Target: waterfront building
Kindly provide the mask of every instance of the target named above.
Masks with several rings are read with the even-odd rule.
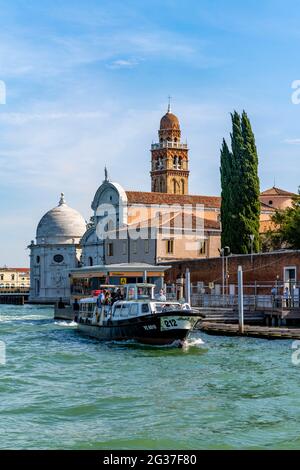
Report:
[[[16,289],[25,288],[29,289],[30,285],[30,268],[18,268],[3,266],[5,267],[0,267],[0,289]]]
[[[79,212],[73,209],[67,205],[63,194],[62,193],[58,206],[47,212],[42,218],[37,226],[36,241],[32,241],[29,247],[30,252],[31,285],[29,302],[44,303],[50,303],[54,302],[61,297],[63,300],[68,301],[70,296],[70,289],[69,276],[70,270],[79,266],[80,256],[81,252],[80,245],[80,241],[86,230],[86,222]]]

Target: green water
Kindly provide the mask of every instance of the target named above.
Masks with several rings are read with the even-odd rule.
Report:
[[[0,305],[0,340],[5,341],[7,360],[5,366],[0,366],[0,449],[212,449],[265,448],[300,449],[300,401],[299,384],[300,366],[293,366],[291,360],[291,341],[274,342],[256,339],[215,337],[199,334],[204,343],[196,339],[187,350],[176,349],[148,348],[136,345],[105,344],[80,336],[75,327],[64,322],[53,322],[51,308],[31,306],[20,307]]]

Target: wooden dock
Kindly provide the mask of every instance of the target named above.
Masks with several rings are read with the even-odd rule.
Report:
[[[300,339],[300,328],[288,327],[270,327],[262,326],[244,325],[244,334],[241,334],[239,330],[239,326],[235,324],[217,323],[208,322],[202,321],[198,327],[199,330],[211,335],[234,336],[245,336],[266,339],[272,340],[279,339]]]

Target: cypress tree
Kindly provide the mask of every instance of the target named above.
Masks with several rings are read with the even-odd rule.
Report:
[[[245,111],[243,110],[241,124],[244,144],[243,149],[243,157],[242,161],[243,165],[242,194],[242,201],[243,201],[241,218],[244,226],[243,229],[243,236],[241,243],[242,253],[247,253],[251,252],[251,242],[250,235],[254,236],[252,247],[254,252],[258,252],[260,247],[260,239],[259,235],[260,221],[260,211],[261,207],[260,200],[260,186],[258,174],[258,158],[254,135],[251,126],[249,119]]]
[[[230,191],[231,187],[232,169],[232,155],[224,138],[223,140],[221,151],[221,164],[220,168],[221,178],[221,186],[222,190],[221,195],[221,222],[222,226],[221,243],[222,247],[230,246],[231,242],[230,227],[230,222],[232,210],[231,205],[231,195]]]
[[[258,159],[254,136],[252,131],[250,122],[247,115],[244,110],[242,117],[235,111],[231,115],[232,123],[231,144],[232,150],[231,153],[224,139],[221,151],[221,175],[222,197],[221,211],[222,233],[222,247],[229,246],[232,253],[239,253],[246,254],[251,252],[251,245],[254,252],[259,251],[259,241],[260,195],[258,173]],[[250,234],[254,236],[253,245],[251,241]]]

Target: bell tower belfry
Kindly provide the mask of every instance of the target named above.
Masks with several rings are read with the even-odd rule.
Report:
[[[187,144],[181,143],[181,132],[178,118],[170,112],[170,103],[167,112],[162,118],[160,122],[160,128],[158,132],[159,142],[151,145],[151,172],[152,192],[158,192],[183,195],[188,193],[189,164],[188,155],[188,148]]]

